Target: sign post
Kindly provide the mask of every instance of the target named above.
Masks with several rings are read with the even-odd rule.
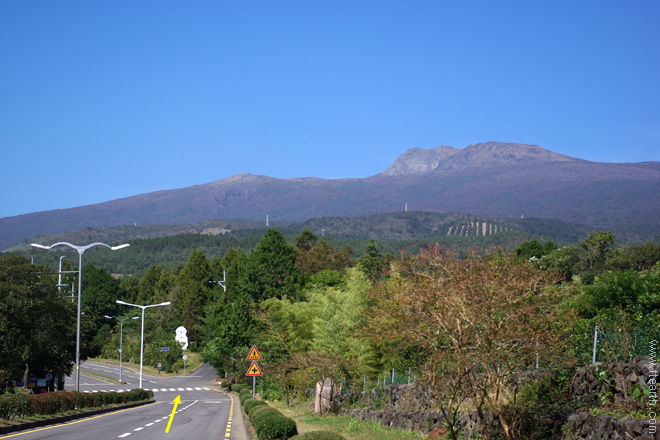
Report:
[[[160,349],[158,359],[158,363],[157,370],[158,368],[158,373],[160,376],[160,371],[162,367],[161,358],[161,352],[165,351],[166,352],[170,350],[169,347],[160,347]]]
[[[253,346],[245,360],[252,361],[252,363],[246,374],[246,376],[253,378],[253,387],[252,394],[253,398],[255,397],[256,387],[256,376],[264,376],[256,361],[260,361],[264,359],[260,354],[256,346]]]

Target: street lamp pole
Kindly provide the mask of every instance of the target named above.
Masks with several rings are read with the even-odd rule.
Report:
[[[59,242],[49,246],[47,246],[35,243],[30,244],[34,247],[48,250],[56,246],[63,245],[70,247],[76,250],[79,254],[78,279],[78,293],[76,339],[76,381],[75,390],[79,392],[80,384],[80,374],[79,370],[80,364],[80,341],[81,307],[82,263],[82,255],[86,250],[96,246],[104,246],[114,251],[128,247],[130,244],[124,244],[117,246],[110,246],[104,243],[97,242],[84,246],[79,246],[66,242]]]
[[[157,304],[147,305],[138,305],[125,302],[120,300],[116,300],[116,304],[131,306],[140,308],[142,311],[142,322],[141,337],[140,360],[140,367],[139,388],[142,388],[143,378],[143,362],[144,340],[144,323],[145,309],[152,307],[154,307],[170,305],[170,301]]]
[[[115,316],[111,316],[105,315],[103,316],[107,319],[113,319],[111,318],[117,319],[120,323],[120,346],[119,351],[120,357],[119,362],[120,364],[119,381],[122,382],[122,368],[123,346],[123,322],[129,319],[139,319],[139,316],[131,317],[127,317],[123,319],[121,319]]]

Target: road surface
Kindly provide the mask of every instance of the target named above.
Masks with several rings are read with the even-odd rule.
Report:
[[[33,440],[41,439],[58,440],[103,440],[108,439],[143,440],[156,438],[170,440],[247,440],[239,400],[220,390],[215,381],[217,374],[214,368],[205,364],[190,375],[168,378],[143,374],[143,388],[153,391],[156,403],[35,429],[0,435],[0,439]],[[139,387],[139,373],[124,367],[122,377],[128,384],[121,384],[101,378],[93,374],[119,379],[119,365],[85,362],[81,366],[80,390],[86,392],[109,391],[125,391]],[[66,378],[65,390],[75,389],[75,376]],[[172,418],[174,400],[178,395],[181,399]],[[168,433],[165,432],[171,416],[172,420]]]

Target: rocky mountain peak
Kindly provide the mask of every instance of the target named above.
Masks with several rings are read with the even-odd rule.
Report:
[[[536,145],[519,144],[515,143],[488,142],[484,143],[473,144],[461,149],[446,146],[442,146],[432,149],[411,148],[396,159],[390,168],[386,169],[381,175],[390,176],[421,175],[437,171],[491,165],[514,164],[534,162],[544,162],[548,161],[557,162],[576,161],[577,159],[550,151]]]
[[[394,161],[391,167],[382,172],[381,174],[387,176],[417,175],[428,174],[438,167],[439,163],[461,150],[448,146],[439,146],[432,149],[412,148],[406,151]]]

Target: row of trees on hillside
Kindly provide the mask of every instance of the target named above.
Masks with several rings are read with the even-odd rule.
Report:
[[[265,398],[297,399],[321,380],[361,388],[363,378],[379,376],[384,369],[412,370],[431,387],[439,411],[444,411],[453,432],[459,409],[470,406],[483,418],[487,407],[497,413],[506,438],[513,438],[521,429],[521,411],[533,418],[531,408],[548,403],[546,398],[519,402],[510,387],[519,372],[537,367],[556,369],[588,362],[581,351],[596,326],[633,333],[647,328],[660,320],[660,245],[616,247],[612,233],[592,233],[576,245],[559,248],[552,243],[526,242],[511,254],[499,248],[458,252],[438,245],[426,246],[413,255],[403,252],[397,257],[387,254],[372,240],[361,257],[354,260],[350,247],[335,248],[306,230],[290,244],[277,229],[269,229],[250,253],[231,248],[222,256],[208,260],[201,250],[193,250],[185,263],[174,270],[152,265],[142,277],[113,278],[107,271],[88,265],[83,270],[84,356],[116,357],[118,342],[116,323],[102,317],[127,312],[117,309],[115,299],[142,304],[172,301],[172,307],[151,310],[147,319],[147,363],[156,363],[157,346],[174,346],[174,329],[183,324],[189,331],[190,349],[200,351],[204,360],[240,379],[248,366],[240,363],[252,345],[258,345],[265,361],[262,367],[266,375],[258,384]],[[63,310],[70,310],[66,299],[58,297],[52,278],[45,269],[28,265],[41,275],[25,275],[18,299],[39,282],[47,297],[61,302]],[[138,354],[138,340],[129,334],[124,357]],[[627,361],[635,354],[632,346],[611,350]],[[164,366],[175,371],[180,363],[175,350]],[[27,263],[5,260],[8,272]],[[225,289],[217,283],[226,272]],[[21,364],[31,363],[29,351]],[[10,329],[10,320],[2,323]]]

